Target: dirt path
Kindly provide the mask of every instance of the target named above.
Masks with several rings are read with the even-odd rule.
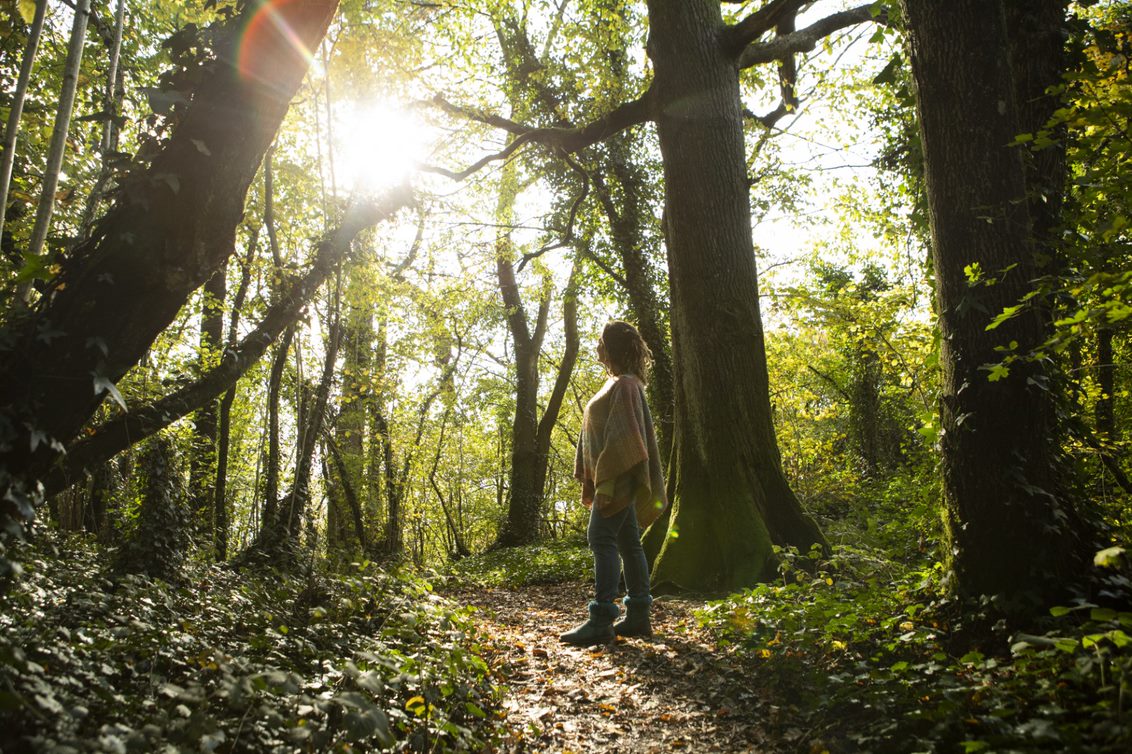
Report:
[[[790,748],[784,739],[794,738],[773,730],[777,709],[754,689],[737,655],[714,648],[691,614],[700,602],[664,597],[653,603],[653,639],[619,639],[611,645],[582,650],[560,643],[558,636],[584,619],[588,592],[582,583],[512,589],[489,589],[461,592],[453,597],[480,610],[478,620],[488,638],[487,660],[510,691],[503,705],[512,734],[505,751],[574,752],[762,752]]]

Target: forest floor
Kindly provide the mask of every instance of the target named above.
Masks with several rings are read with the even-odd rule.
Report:
[[[692,615],[702,600],[662,596],[653,603],[653,638],[619,638],[611,644],[585,649],[562,644],[559,635],[584,620],[589,587],[581,582],[508,588],[463,589],[449,596],[478,609],[475,619],[483,631],[484,657],[508,690],[502,704],[510,734],[503,751],[578,752],[758,752],[797,749],[804,734],[796,729],[778,730],[779,709],[768,692],[751,683],[752,669],[740,653],[718,648]]]

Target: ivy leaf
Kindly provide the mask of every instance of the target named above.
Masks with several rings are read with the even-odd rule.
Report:
[[[105,376],[97,373],[92,372],[94,391],[96,395],[100,395],[104,392],[108,393],[113,400],[121,407],[123,411],[129,411],[124,398],[114,383]]]
[[[1119,546],[1115,546],[1098,551],[1094,557],[1094,565],[1101,567],[1118,567],[1125,553],[1125,548]]]
[[[1009,376],[1010,372],[1010,368],[1002,364],[995,364],[990,367],[988,373],[988,382],[996,382]]]

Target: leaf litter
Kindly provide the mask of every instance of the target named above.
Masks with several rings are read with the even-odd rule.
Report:
[[[500,711],[507,733],[498,750],[508,752],[756,752],[780,751],[787,744],[785,731],[777,730],[778,708],[766,689],[758,688],[750,661],[731,648],[718,648],[693,614],[704,602],[690,598],[661,596],[652,605],[653,638],[618,638],[612,643],[591,648],[572,647],[561,642],[558,636],[584,619],[589,586],[577,582],[509,588],[461,588],[450,596],[476,609],[484,658],[506,690]]]

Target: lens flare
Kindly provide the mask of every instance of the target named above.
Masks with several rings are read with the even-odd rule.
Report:
[[[237,60],[239,74],[244,80],[253,81],[271,87],[277,87],[286,77],[286,72],[297,66],[308,67],[314,56],[294,29],[309,26],[309,19],[304,17],[321,12],[321,4],[302,0],[268,0],[260,5],[248,23],[242,35]]]

